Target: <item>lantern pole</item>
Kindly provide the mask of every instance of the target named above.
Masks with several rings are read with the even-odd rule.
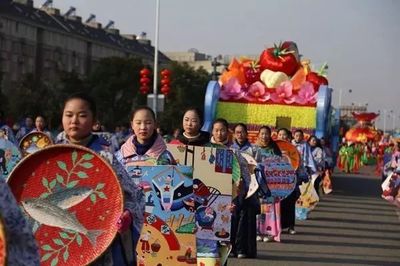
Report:
[[[159,26],[160,6],[160,0],[156,0],[156,16],[155,35],[154,55],[154,66],[153,85],[153,92],[154,96],[153,101],[153,109],[156,116],[157,118],[157,91],[158,71],[158,54],[159,34]]]

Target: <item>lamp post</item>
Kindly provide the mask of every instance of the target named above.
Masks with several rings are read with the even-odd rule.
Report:
[[[383,109],[383,114],[384,112],[383,119],[383,124],[384,122],[383,127],[383,132],[385,135],[386,131],[386,114],[387,110],[385,109]]]
[[[218,62],[216,57],[214,57],[213,62],[212,60],[211,64],[213,68],[212,76],[212,80],[217,81],[220,74],[217,70],[217,67],[223,65],[219,62]]]
[[[156,116],[157,116],[157,98],[158,69],[158,54],[159,34],[159,26],[160,6],[160,0],[156,0],[156,16],[155,35],[154,55],[154,66],[153,85],[153,92],[154,96],[153,101],[153,109]]]
[[[339,109],[341,109],[342,101],[342,93],[343,89],[339,89],[339,102],[338,103]],[[352,89],[350,89],[349,88],[348,93],[352,93]]]

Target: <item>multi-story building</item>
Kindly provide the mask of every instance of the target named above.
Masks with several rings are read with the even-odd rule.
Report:
[[[10,90],[21,78],[24,74],[31,73],[41,80],[53,80],[59,71],[75,72],[82,76],[87,75],[100,59],[113,56],[122,57],[136,56],[142,58],[145,64],[153,64],[154,56],[154,48],[145,36],[125,35],[120,34],[119,30],[114,28],[112,22],[104,27],[96,21],[94,15],[84,22],[81,17],[75,15],[75,9],[71,8],[67,13],[61,15],[59,9],[54,8],[50,5],[44,5],[41,9],[33,7],[33,0],[0,0],[0,70],[3,75],[3,87],[5,91]],[[170,61],[164,54],[159,53],[159,64],[164,64]],[[49,0],[45,3],[53,2]]]

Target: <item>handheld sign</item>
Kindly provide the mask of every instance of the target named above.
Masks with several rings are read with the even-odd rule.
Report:
[[[104,252],[112,242],[117,233],[117,222],[123,210],[123,197],[119,180],[108,162],[91,150],[80,146],[72,145],[54,145],[38,151],[24,158],[11,173],[8,182],[10,188],[19,204],[23,209],[27,218],[32,224],[35,237],[39,247],[42,265],[86,265],[92,262]]]

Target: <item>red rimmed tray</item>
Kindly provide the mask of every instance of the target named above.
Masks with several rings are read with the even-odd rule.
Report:
[[[117,177],[110,165],[92,150],[77,145],[54,145],[38,151],[23,159],[10,174],[8,183],[17,201],[23,208],[25,213],[34,224],[34,234],[40,250],[41,265],[86,265],[98,258],[109,246],[117,233],[116,224],[123,210],[123,194]]]
[[[275,140],[276,143],[282,152],[283,157],[285,157],[287,158],[289,162],[296,171],[300,164],[300,155],[296,147],[289,142],[282,140]]]
[[[24,136],[21,140],[19,144],[19,147],[24,157],[29,154],[31,154],[37,151],[49,146],[53,144],[53,142],[50,136],[43,132],[42,132],[36,131],[38,132],[32,132]]]
[[[2,219],[0,215],[0,266],[2,266],[6,265],[7,251],[7,245],[4,223]]]

